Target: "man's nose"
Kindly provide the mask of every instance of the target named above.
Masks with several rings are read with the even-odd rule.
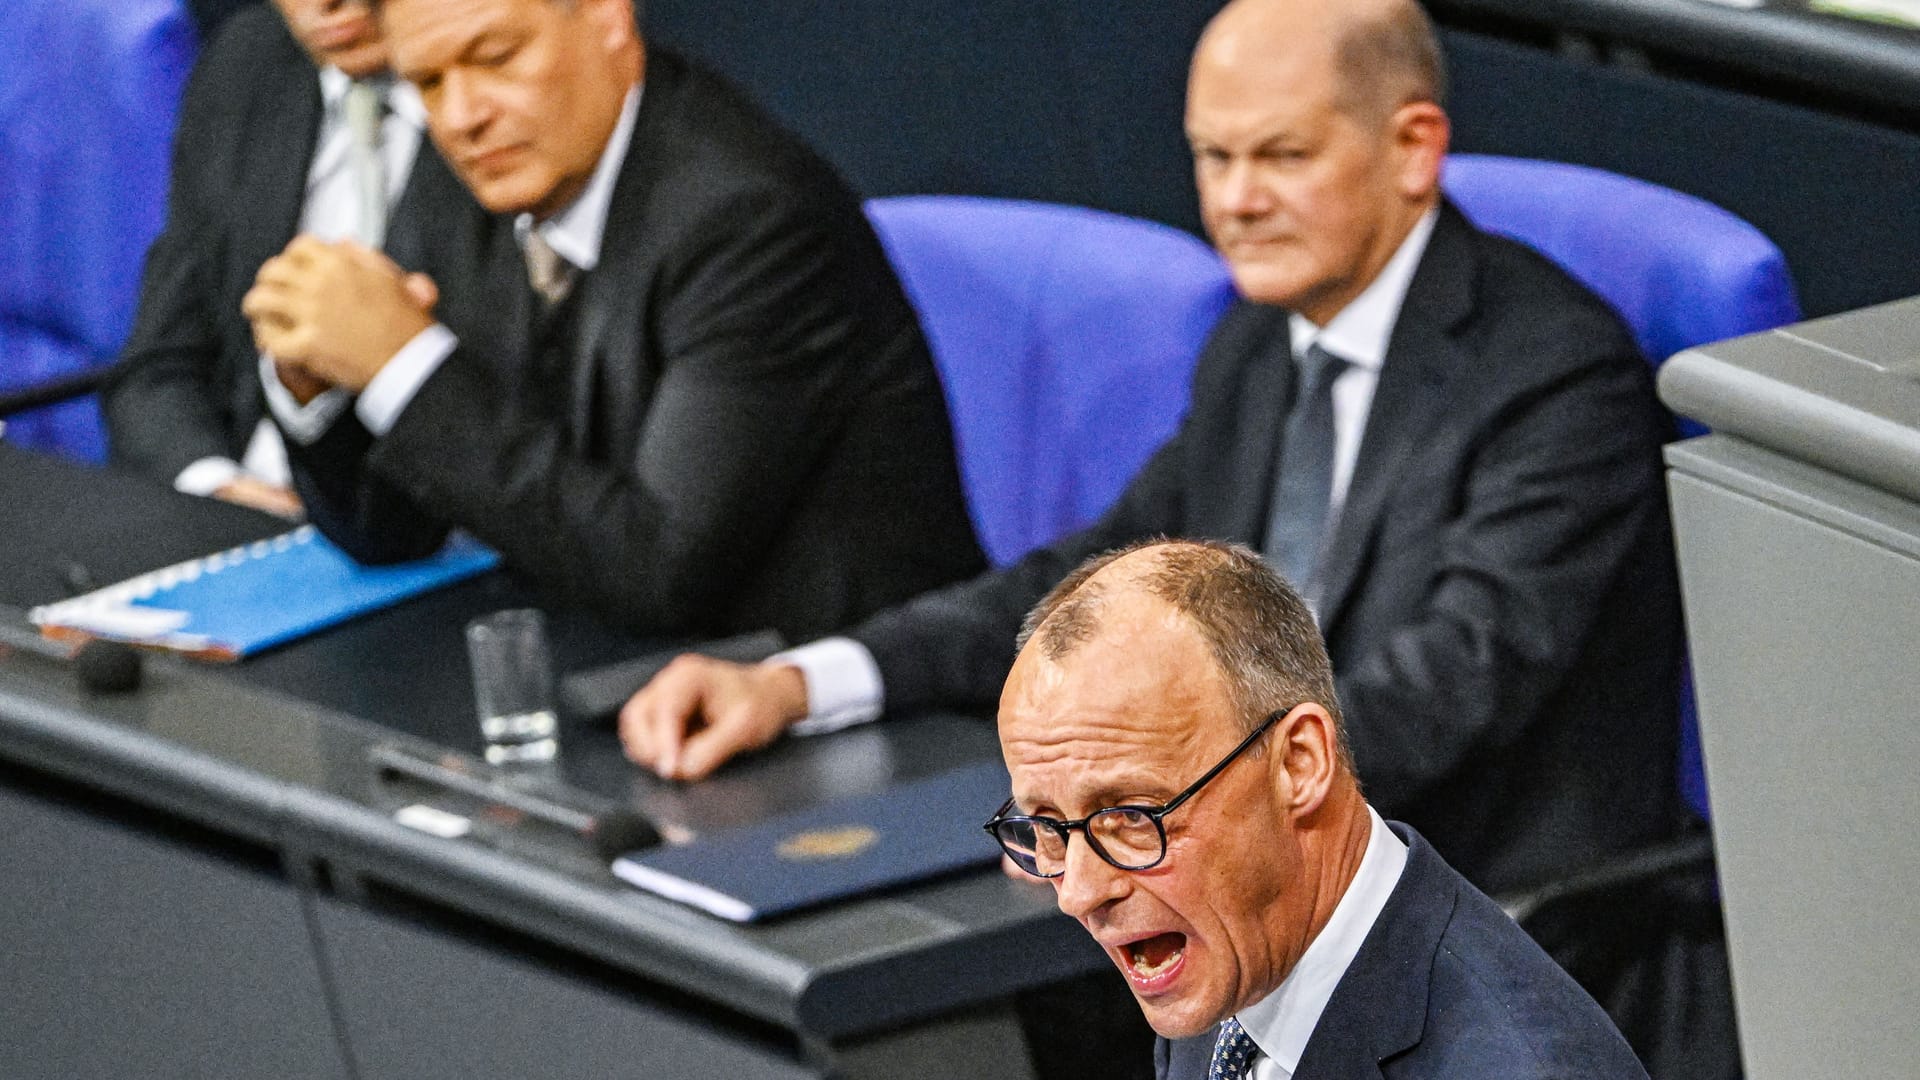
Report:
[[[1242,160],[1229,163],[1219,178],[1217,190],[1218,200],[1221,209],[1237,216],[1249,216],[1264,213],[1271,207],[1271,194],[1259,172],[1251,162]]]
[[[1098,855],[1082,834],[1073,838],[1067,846],[1064,874],[1055,879],[1057,905],[1064,914],[1083,920],[1103,906],[1124,896],[1128,890],[1130,874],[1112,865]]]
[[[439,123],[445,130],[463,136],[472,136],[484,125],[486,110],[484,97],[464,74],[450,71],[443,77],[436,102]]]

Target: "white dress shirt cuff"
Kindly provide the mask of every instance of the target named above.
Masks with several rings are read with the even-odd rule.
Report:
[[[355,411],[368,431],[376,437],[383,437],[389,432],[422,385],[454,350],[458,343],[457,337],[444,325],[437,323],[423,330],[412,339],[369,381],[355,404]]]
[[[244,471],[239,463],[225,457],[212,456],[193,461],[177,475],[173,483],[173,488],[181,493],[208,498],[221,488],[241,475]]]
[[[877,719],[883,711],[883,687],[880,672],[870,651],[856,641],[841,637],[827,638],[774,655],[764,662],[771,664],[790,664],[801,670],[808,694],[809,716],[788,728],[793,735],[811,735],[835,731]]]
[[[343,390],[331,389],[323,392],[304,405],[299,404],[278,378],[272,358],[264,353],[259,358],[260,376],[269,407],[287,436],[303,444],[309,444],[320,438],[350,403],[350,398]]]

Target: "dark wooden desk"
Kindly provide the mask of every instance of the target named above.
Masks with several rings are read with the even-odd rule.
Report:
[[[372,745],[477,748],[459,628],[466,615],[530,597],[497,574],[227,668],[156,657],[135,695],[90,696],[51,661],[0,652],[0,948],[32,976],[0,980],[0,1076],[70,1078],[125,1075],[393,1077],[551,1076],[1026,1076],[1026,1050],[1006,1002],[1014,991],[1107,966],[1084,932],[1054,912],[1051,893],[984,870],[757,926],[737,927],[626,888],[567,836],[506,829],[459,841],[436,840],[393,823],[394,800],[367,759]],[[696,787],[665,784],[626,765],[608,727],[568,727],[554,775],[534,781],[701,831],[836,797],[875,789],[997,753],[990,727],[976,719],[930,715],[777,746]],[[74,562],[105,581],[274,530],[274,521],[0,447],[0,602],[50,600]],[[562,663],[619,654],[636,646],[559,612]]]

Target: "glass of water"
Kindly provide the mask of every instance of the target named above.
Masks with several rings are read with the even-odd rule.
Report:
[[[558,751],[553,672],[544,615],[536,609],[510,609],[477,618],[465,627],[485,759],[498,765],[552,761]]]

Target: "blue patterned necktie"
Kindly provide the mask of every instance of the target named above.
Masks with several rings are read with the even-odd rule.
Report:
[[[1209,1067],[1208,1080],[1245,1080],[1252,1075],[1253,1063],[1259,1049],[1236,1018],[1230,1017],[1221,1023]]]
[[[1313,598],[1315,574],[1325,536],[1331,494],[1335,434],[1331,386],[1348,363],[1315,344],[1298,361],[1297,392],[1284,425],[1275,486],[1263,550],[1268,560],[1303,595]]]

